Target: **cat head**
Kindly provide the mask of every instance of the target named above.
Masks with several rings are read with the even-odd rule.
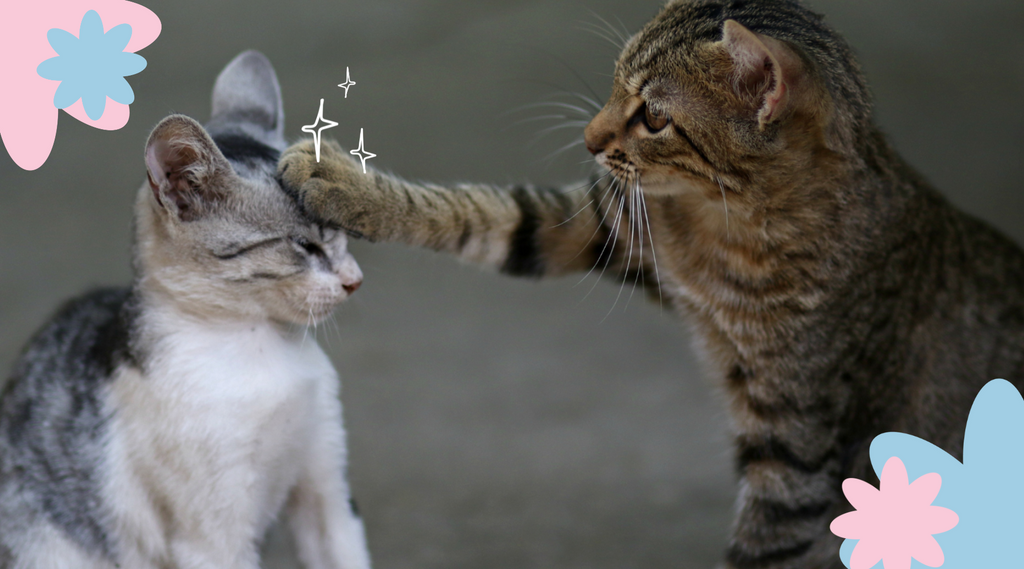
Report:
[[[619,179],[650,194],[701,195],[721,201],[724,192],[762,202],[778,198],[765,192],[798,184],[809,165],[857,154],[857,140],[870,123],[870,106],[867,90],[857,64],[845,42],[816,15],[793,0],[687,0],[670,2],[656,18],[628,41],[616,65],[612,95],[585,130],[585,143],[596,159]]]
[[[274,178],[278,156],[285,145],[280,90],[273,68],[264,56],[251,50],[238,56],[220,73],[213,91],[213,116],[205,128],[190,117],[174,114],[158,124],[149,137],[144,154],[148,178],[136,198],[137,270],[140,285],[196,315],[217,318],[265,318],[302,324],[316,323],[357,289],[363,277],[354,258],[348,253],[346,235],[310,222]]]

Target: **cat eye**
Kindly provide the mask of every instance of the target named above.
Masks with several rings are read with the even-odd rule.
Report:
[[[293,242],[304,250],[307,254],[315,256],[325,256],[325,252],[320,246],[303,237],[293,237]]]
[[[645,104],[645,111],[644,120],[646,125],[650,132],[655,133],[660,131],[665,128],[671,119],[668,115],[651,108],[651,106]]]

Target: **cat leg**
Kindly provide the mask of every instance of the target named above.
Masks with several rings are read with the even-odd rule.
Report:
[[[88,552],[65,536],[60,530],[45,522],[40,522],[14,536],[4,536],[4,541],[9,551],[4,552],[0,547],[0,569],[39,569],[43,568],[64,569],[114,569],[118,566],[110,560]],[[143,566],[138,569],[157,569]]]
[[[465,261],[492,267],[512,275],[538,277],[584,270],[611,263],[622,263],[627,259],[628,229],[634,230],[635,243],[641,242],[635,228],[649,226],[641,217],[641,198],[610,183],[607,177],[567,190],[539,188],[525,185],[509,188],[466,184],[447,187],[428,184],[414,184],[370,169],[364,174],[361,166],[331,141],[323,142],[318,163],[313,144],[307,140],[284,151],[277,171],[282,183],[311,215],[374,241],[396,241],[454,254]]]
[[[259,569],[259,556],[254,541],[252,546],[244,549],[241,553],[225,551],[223,544],[215,543],[208,539],[173,539],[170,544],[170,549],[173,560],[173,567],[177,569]]]
[[[726,557],[729,569],[838,569],[842,567],[838,553],[841,540],[829,530],[832,519],[850,510],[840,488],[850,462],[863,463],[842,450],[834,416],[841,406],[818,391],[806,390],[804,394],[757,392],[751,389],[732,401],[745,409],[738,414],[737,463],[741,475],[737,515]]]
[[[307,569],[370,569],[370,559],[363,522],[355,508],[345,476],[345,434],[342,427],[341,406],[335,389],[326,389],[317,398],[318,413],[316,431],[308,448],[307,461],[289,498],[287,509],[288,522],[293,533],[300,560]]]

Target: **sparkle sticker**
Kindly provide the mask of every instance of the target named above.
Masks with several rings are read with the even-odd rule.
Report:
[[[366,173],[366,160],[376,157],[376,155],[365,151],[364,149],[363,128],[360,131],[359,143],[357,149],[350,151],[350,154],[354,155],[360,158],[364,174]]]
[[[336,127],[339,123],[323,118],[324,99],[320,99],[320,104],[318,114],[316,120],[312,124],[303,126],[300,130],[312,134],[314,139],[315,153],[317,162],[320,162],[321,139],[322,131],[328,129]]]
[[[350,68],[346,67],[346,81],[337,86],[345,90],[345,98],[347,98],[348,92],[350,87],[356,85],[356,82],[352,81],[350,77],[349,69]]]

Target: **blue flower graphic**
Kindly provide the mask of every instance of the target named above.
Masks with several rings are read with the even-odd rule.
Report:
[[[1024,466],[1024,399],[1014,386],[1005,380],[997,379],[986,384],[975,399],[966,425],[962,463],[932,443],[907,434],[891,432],[876,436],[870,447],[870,458],[875,471],[880,473],[886,461],[896,455],[904,462],[911,481],[929,472],[938,472],[942,478],[942,488],[932,505],[950,508],[959,515],[960,523],[948,532],[934,536],[946,556],[941,569],[972,569],[976,567],[1021,567],[1020,541],[1024,528],[1024,486],[1021,482]],[[846,566],[850,567],[851,553],[857,541],[846,539],[839,555]],[[924,565],[914,559],[911,569],[924,569]],[[871,569],[883,569],[881,562]]]
[[[61,81],[54,97],[54,105],[59,109],[65,109],[81,98],[87,117],[96,121],[103,115],[107,97],[121,104],[131,104],[134,100],[134,92],[124,77],[138,73],[147,67],[145,58],[137,54],[124,52],[133,32],[129,24],[117,25],[104,34],[102,21],[97,11],[91,10],[83,16],[78,37],[67,31],[57,28],[50,29],[47,33],[47,39],[59,56],[43,61],[37,68],[37,73],[45,79]]]

